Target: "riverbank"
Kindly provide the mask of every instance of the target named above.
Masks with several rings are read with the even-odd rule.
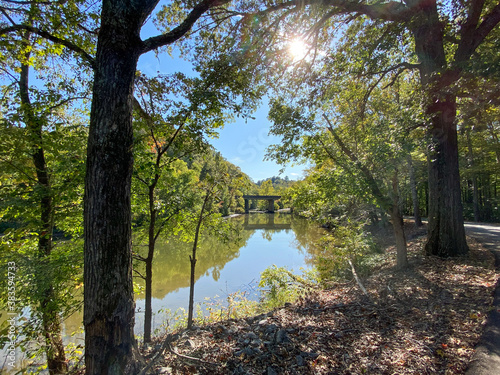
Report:
[[[494,257],[476,241],[470,239],[471,252],[468,258],[451,259],[427,258],[422,255],[423,237],[418,237],[409,242],[410,268],[402,273],[394,271],[395,248],[387,248],[385,261],[379,265],[375,274],[363,282],[369,296],[364,295],[355,282],[337,284],[326,290],[313,290],[300,301],[264,315],[238,320],[223,321],[159,339],[151,352],[145,353],[152,365],[152,373],[159,374],[355,374],[461,374],[466,370],[483,329],[492,300],[493,290],[498,277],[494,269]]]

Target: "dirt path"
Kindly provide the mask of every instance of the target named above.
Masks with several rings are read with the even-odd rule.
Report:
[[[465,375],[500,375],[500,281],[496,287],[493,305],[493,309],[489,314],[486,327],[480,341],[476,347],[476,351],[468,369]],[[466,223],[466,228],[467,234],[479,241],[495,255],[495,262],[497,270],[500,269],[500,226],[492,224]]]

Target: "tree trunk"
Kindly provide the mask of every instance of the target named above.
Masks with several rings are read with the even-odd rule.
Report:
[[[156,240],[156,235],[155,231],[156,223],[157,211],[155,208],[155,189],[160,176],[157,173],[153,182],[148,188],[149,209],[150,217],[148,232],[148,255],[145,262],[146,263],[145,282],[145,309],[144,332],[144,343],[148,343],[151,342],[152,321],[152,267]],[[159,158],[157,158],[157,167],[159,167]]]
[[[437,5],[435,0],[424,2],[409,0],[406,2],[414,5],[418,11],[412,29],[415,41],[415,51],[420,61],[420,72],[421,82],[426,95],[427,102],[425,111],[430,120],[429,127],[429,133],[431,140],[429,147],[429,179],[428,238],[424,251],[429,255],[435,255],[443,257],[455,256],[467,253],[468,249],[465,236],[459,176],[457,131],[456,126],[456,96],[449,92],[450,85],[458,78],[457,72],[447,71],[447,63],[443,43],[444,28],[438,17]]]
[[[134,365],[139,358],[133,330],[135,305],[133,297],[131,237],[131,199],[130,194],[133,159],[132,152],[133,139],[132,126],[133,89],[138,58],[141,54],[174,42],[187,33],[195,22],[209,9],[227,1],[207,0],[195,5],[184,21],[167,33],[142,41],[140,35],[142,26],[157,4],[159,0],[103,0],[94,72],[94,79],[86,167],[84,221],[84,280],[85,284],[84,301],[85,351],[86,374],[106,375],[130,373],[137,373]]]
[[[85,187],[84,232],[85,243],[84,266],[84,279],[85,285],[84,300],[85,352],[86,375],[105,375],[133,373],[138,355],[133,329],[135,304],[133,296],[131,238],[131,199],[130,194],[133,159],[132,154],[133,137],[132,130],[132,95],[137,62],[140,54],[140,30],[144,18],[139,9],[116,2],[104,1],[97,50],[89,133]]]
[[[396,244],[396,249],[397,269],[401,270],[408,267],[407,251],[407,247],[406,238],[404,230],[404,223],[400,208],[399,207],[399,201],[398,174],[397,169],[394,173],[392,183],[392,197],[393,201],[392,205],[388,211],[390,215],[394,233]]]
[[[411,154],[408,154],[407,158],[408,162],[410,182],[410,186],[413,204],[413,210],[415,226],[419,227],[423,225],[421,218],[419,203],[418,193],[417,189],[417,185],[414,166],[413,166]]]
[[[32,149],[32,158],[36,172],[40,205],[40,220],[41,226],[38,233],[38,260],[43,264],[52,252],[52,247],[54,208],[49,173],[44,152],[42,130],[43,119],[35,115],[30,99],[29,90],[29,66],[21,63],[21,70],[19,84],[20,89],[21,109]],[[53,301],[57,298],[53,288],[52,281],[38,280],[37,289],[41,284],[43,289],[39,291],[39,305],[35,309],[40,312],[42,320],[42,328],[45,341],[45,352],[49,374],[62,374],[68,371],[62,338],[62,328],[59,310],[54,312],[54,307],[59,305]],[[40,277],[51,277],[46,274]],[[29,59],[29,52],[25,58]]]
[[[190,255],[190,263],[191,267],[190,280],[190,291],[189,298],[188,317],[187,328],[191,329],[193,321],[194,305],[194,297],[195,275],[195,268],[197,260],[196,257],[197,247],[199,238],[199,234],[204,217],[203,217],[205,209],[209,199],[210,195],[210,191],[207,191],[200,213],[197,224],[195,234],[192,251],[192,255]]]
[[[146,267],[145,274],[145,308],[144,331],[144,343],[151,343],[152,321],[152,267],[153,259],[148,257],[146,260],[145,269]]]
[[[467,127],[466,132],[467,142],[469,157],[469,166],[472,170],[472,174],[473,196],[473,203],[474,221],[479,223],[480,219],[479,195],[478,186],[477,172],[474,170],[475,164],[471,134],[470,135],[471,129]]]
[[[463,255],[468,252],[465,234],[459,175],[457,130],[455,122],[456,112],[455,97],[450,95],[443,100],[438,101],[436,108],[432,108],[429,112],[433,115],[431,127],[432,142],[430,148],[429,177],[429,193],[428,238],[425,248],[426,254],[444,257]]]

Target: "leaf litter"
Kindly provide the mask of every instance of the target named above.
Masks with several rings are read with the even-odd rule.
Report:
[[[335,284],[325,290],[312,290],[296,302],[262,315],[236,320],[227,320],[170,334],[157,340],[156,344],[145,356],[151,361],[151,373],[158,374],[368,374],[464,374],[483,329],[493,300],[493,291],[499,276],[494,270],[494,256],[473,239],[469,239],[470,253],[468,257],[449,259],[422,256],[423,239],[419,238],[409,243],[408,252],[410,267],[404,271],[395,271],[395,248],[387,248],[388,257],[375,274],[362,281],[370,297],[365,296],[355,282]]]

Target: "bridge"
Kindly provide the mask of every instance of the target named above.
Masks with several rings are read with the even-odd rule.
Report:
[[[275,212],[274,207],[274,201],[278,200],[282,197],[280,196],[268,195],[243,195],[243,197],[245,201],[245,213],[249,213],[249,201],[252,200],[267,200],[268,202],[268,208],[267,212],[273,213]]]

